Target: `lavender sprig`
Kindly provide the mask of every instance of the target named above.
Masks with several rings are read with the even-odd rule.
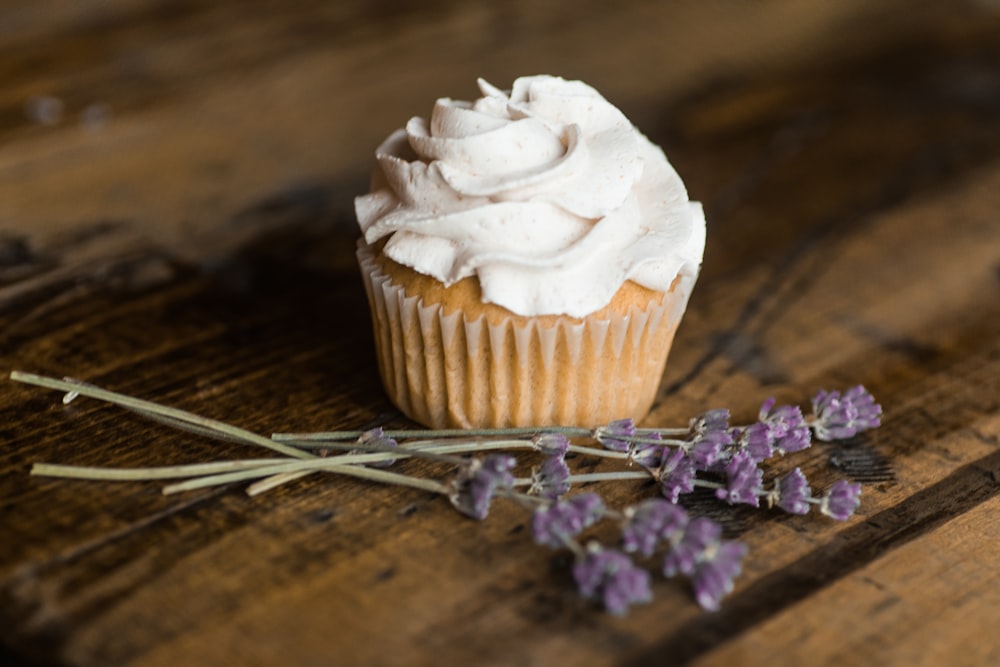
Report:
[[[674,503],[678,502],[680,495],[694,491],[696,472],[695,464],[683,449],[677,448],[665,457],[657,473],[663,495]]]
[[[15,372],[11,379],[66,392],[65,403],[81,395],[107,401],[164,424],[213,438],[268,448],[284,457],[136,469],[98,468],[38,463],[31,474],[104,480],[187,479],[164,487],[165,494],[255,479],[248,492],[254,493],[315,472],[329,472],[377,482],[401,485],[446,496],[457,510],[475,519],[485,519],[496,498],[512,499],[532,510],[532,535],[539,545],[568,549],[576,556],[572,574],[582,596],[601,601],[610,614],[624,614],[631,604],[647,602],[652,598],[652,576],[631,555],[651,559],[658,554],[662,575],[689,577],[699,605],[713,611],[732,590],[748,551],[744,543],[723,539],[719,525],[704,517],[691,517],[677,500],[699,486],[714,489],[717,497],[726,502],[778,508],[793,514],[806,514],[814,504],[822,514],[844,522],[859,506],[861,485],[838,479],[823,493],[816,497],[800,467],[764,486],[762,464],[775,455],[789,455],[809,447],[812,433],[821,441],[849,437],[880,424],[882,409],[860,385],[844,392],[818,392],[808,418],[796,406],[777,406],[774,399],[764,400],[754,424],[732,427],[728,409],[710,410],[692,420],[686,428],[638,429],[631,419],[618,420],[594,429],[558,427],[473,430],[338,431],[315,434],[274,434],[272,441],[240,428],[70,380],[62,380]],[[566,495],[578,484],[655,479],[664,498],[652,498],[618,511],[607,506],[601,496],[593,492]],[[452,475],[442,480],[387,470],[408,458],[424,458],[450,467]],[[621,530],[621,549],[590,540],[585,548],[577,539],[601,520],[617,522]],[[627,468],[574,474],[567,455],[598,457]],[[513,476],[519,461],[514,450],[539,458],[528,479]],[[589,437],[598,447],[580,443]],[[331,450],[347,452],[328,457]],[[527,486],[527,494],[515,490]]]
[[[755,507],[759,506],[759,498],[763,493],[763,471],[758,468],[756,463],[748,451],[740,451],[725,465],[726,485],[716,489],[716,496],[732,504],[741,503],[751,505]]]
[[[809,510],[809,502],[811,498],[811,489],[805,476],[797,466],[788,475],[775,481],[774,489],[768,496],[769,504],[776,505],[786,512],[794,514],[806,514]]]
[[[824,514],[839,521],[845,521],[851,516],[859,505],[861,489],[860,484],[853,484],[843,480],[839,480],[819,499],[820,511]]]
[[[537,544],[559,548],[573,545],[571,540],[602,517],[607,509],[600,496],[594,493],[585,493],[566,500],[557,500],[547,505],[540,506],[535,510],[532,521],[533,538]]]
[[[725,541],[716,544],[710,549],[706,549],[696,567],[692,580],[697,602],[707,611],[716,611],[720,608],[722,599],[732,591],[735,579],[742,570],[742,562],[748,551],[747,545],[741,542]]]
[[[593,431],[593,437],[606,448],[613,451],[622,452],[626,452],[630,449],[632,441],[636,435],[635,425],[632,419],[626,418],[627,419],[615,420],[604,426],[599,427]]]
[[[529,494],[550,498],[558,498],[567,492],[571,487],[570,481],[571,471],[563,456],[554,454],[546,457],[541,466],[533,470]]]
[[[844,392],[820,390],[812,400],[813,413],[810,421],[817,438],[826,441],[849,438],[861,431],[877,427],[881,424],[882,408],[875,401],[873,396],[862,386],[858,385]]]
[[[452,505],[461,512],[480,520],[486,518],[493,498],[500,492],[510,490],[515,482],[511,470],[516,466],[516,460],[513,456],[494,454],[481,459],[477,458],[469,460],[461,466],[448,494]]]
[[[626,552],[637,552],[648,557],[652,556],[662,541],[674,541],[675,536],[683,534],[689,520],[687,512],[680,506],[664,500],[655,498],[643,502],[638,505],[625,509],[622,533],[623,547]]]
[[[649,572],[636,566],[628,556],[616,550],[604,548],[595,542],[588,545],[586,553],[577,559],[573,567],[573,576],[577,584],[579,592],[586,598],[601,600],[609,613],[620,616],[626,613],[630,605],[638,603],[646,603],[652,600],[651,579]]]

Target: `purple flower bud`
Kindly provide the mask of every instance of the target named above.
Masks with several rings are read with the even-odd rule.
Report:
[[[584,493],[565,500],[558,500],[545,507],[541,507],[535,510],[532,521],[533,538],[536,543],[554,548],[561,548],[566,546],[568,540],[592,525],[603,516],[606,507],[599,495],[592,493]]]
[[[624,419],[613,421],[606,425],[596,429],[593,436],[607,449],[615,451],[624,452],[628,451],[631,446],[631,438],[635,436],[635,425],[631,418]]]
[[[776,399],[773,397],[768,397],[762,404],[759,411],[758,416],[759,421],[766,421],[767,417],[773,408],[776,403]]]
[[[797,452],[811,447],[811,433],[808,427],[804,425],[788,430],[784,436],[775,439],[774,448],[778,453],[784,454]]]
[[[716,496],[731,503],[740,503],[759,506],[759,497],[763,492],[763,473],[758,467],[749,452],[744,450],[736,453],[725,467],[725,472],[727,479],[727,486],[716,490]]]
[[[670,453],[665,455],[657,474],[661,487],[661,493],[673,503],[678,502],[679,494],[693,492],[696,469],[694,464],[685,452],[681,448],[676,448]]]
[[[771,430],[771,436],[774,440],[774,447],[780,454],[789,454],[808,448],[812,443],[806,421],[802,414],[802,410],[796,405],[783,405],[764,414],[763,407],[761,408],[762,420],[766,421]]]
[[[881,406],[875,402],[873,397],[863,386],[859,385],[845,391],[842,396],[839,391],[827,392],[821,389],[813,399],[813,428],[818,439],[828,441],[852,437],[858,432],[879,426],[882,412]]]
[[[732,591],[734,578],[742,571],[742,561],[748,549],[744,543],[732,541],[727,541],[719,544],[713,551],[710,556],[698,564],[692,579],[697,602],[704,609],[710,611],[718,611],[721,599]]]
[[[367,450],[368,453],[385,449],[398,447],[398,443],[395,439],[385,436],[382,427],[376,427],[361,434],[357,441],[364,448],[361,450],[351,450],[354,452],[363,453]],[[383,468],[392,466],[396,461],[396,459],[386,459],[386,460],[371,462],[365,465],[370,467]]]
[[[840,521],[845,521],[851,517],[858,506],[860,502],[861,484],[853,484],[842,479],[835,482],[821,499],[820,510],[823,514]]]
[[[631,451],[631,460],[646,468],[657,468],[661,463],[667,446],[653,442],[634,442]],[[653,440],[660,440],[662,435],[654,432],[644,436],[644,439]]]
[[[674,544],[672,548],[666,555],[663,562],[663,572],[665,576],[670,577],[679,574],[692,575],[697,565],[704,558],[704,554],[718,545],[721,534],[721,527],[709,519],[699,516],[688,523],[681,539]]]
[[[740,432],[739,437],[739,442],[742,449],[748,452],[751,457],[754,461],[759,463],[773,456],[773,441],[770,428],[766,423],[758,422],[747,427]]]
[[[763,403],[759,412],[759,423],[764,427],[756,425],[749,428],[756,428],[755,438],[762,438],[762,428],[766,428],[768,443],[776,451],[782,454],[796,452],[807,448],[811,445],[810,432],[799,407],[788,405],[775,407],[775,398],[769,398]]]
[[[570,469],[561,455],[547,456],[540,468],[533,470],[531,485],[529,489],[530,494],[537,495],[548,498],[557,498],[567,492],[570,488],[569,478],[571,473]]]
[[[609,613],[616,615],[624,615],[631,604],[649,602],[652,598],[649,572],[636,566],[628,556],[615,550],[596,548],[591,549],[573,565],[573,575],[582,596],[591,599],[600,599]]]
[[[626,510],[627,521],[623,528],[623,547],[626,552],[637,552],[647,557],[653,554],[661,540],[674,540],[688,523],[688,514],[681,506],[659,499],[650,499]]]
[[[697,470],[708,470],[721,456],[724,449],[734,444],[731,433],[727,430],[708,430],[695,438],[688,448],[688,453]]]
[[[786,405],[774,407],[775,400],[771,398],[763,404],[759,413],[759,420],[768,423],[771,427],[772,435],[777,438],[783,437],[789,431],[805,423],[799,406]]]
[[[543,454],[563,457],[567,453],[570,443],[567,437],[560,434],[552,433],[544,433],[534,437],[533,443]]]
[[[466,465],[461,467],[449,493],[449,498],[455,508],[468,515],[480,520],[486,518],[493,497],[499,490],[508,490],[513,486],[514,478],[510,471],[516,466],[516,460],[513,456],[494,454],[481,459],[472,459]]]
[[[776,484],[777,494],[777,505],[786,512],[794,514],[808,514],[810,507],[811,489],[805,476],[798,466]]]
[[[730,410],[722,408],[710,410],[703,414],[691,420],[690,428],[693,433],[699,435],[710,432],[717,431],[729,431]]]

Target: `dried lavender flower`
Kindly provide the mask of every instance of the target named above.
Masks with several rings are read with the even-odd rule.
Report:
[[[571,472],[562,455],[552,455],[545,458],[541,466],[533,470],[529,494],[550,498],[558,498],[567,492],[571,487],[569,479]]]
[[[696,471],[694,463],[683,449],[677,448],[670,453],[665,455],[657,474],[662,494],[673,503],[678,502],[679,495],[693,491]]]
[[[480,459],[472,459],[465,465],[461,467],[457,476],[453,482],[448,498],[458,510],[481,521],[487,516],[492,499],[499,490],[510,490],[515,480],[510,471],[516,466],[516,458],[509,455],[493,454]]]
[[[803,450],[811,446],[810,431],[799,407],[787,405],[775,407],[776,399],[768,398],[759,409],[758,422],[743,429],[740,441],[742,446],[750,451],[757,462],[761,462],[775,453],[785,454]]]
[[[558,548],[567,546],[568,541],[593,524],[603,516],[606,508],[600,496],[594,493],[585,493],[563,500],[559,500],[538,508],[534,511],[532,521],[533,539],[538,544]]]
[[[725,465],[726,486],[716,490],[716,496],[731,503],[749,504],[755,507],[759,506],[759,497],[763,492],[763,473],[758,467],[752,456],[745,449],[733,455],[732,459]]]
[[[769,426],[765,423],[761,422],[757,422],[739,431],[739,436],[738,440],[740,448],[748,452],[755,462],[761,462],[774,455],[773,440]]]
[[[613,421],[606,425],[595,429],[594,436],[605,448],[613,451],[624,452],[629,451],[631,444],[631,440],[636,434],[634,421],[630,418]]]
[[[831,518],[841,521],[845,521],[851,517],[857,508],[860,502],[861,485],[856,483],[850,483],[842,479],[835,482],[821,498],[820,511]]]
[[[633,444],[630,455],[632,461],[644,467],[652,469],[660,466],[667,446],[653,442],[637,442]],[[654,432],[644,436],[644,439],[651,440],[661,440],[661,434]]]
[[[701,607],[709,611],[718,611],[722,598],[732,592],[734,579],[742,571],[742,562],[748,550],[747,544],[734,541],[725,541],[710,549],[703,560],[696,566],[692,581],[696,599]]]
[[[807,514],[810,508],[811,490],[807,480],[801,469],[797,467],[775,483],[774,503],[786,512],[794,514]]]
[[[569,439],[562,434],[552,433],[546,433],[535,436],[532,440],[534,446],[546,455],[563,457],[568,451],[570,444]]]
[[[181,429],[270,449],[288,458],[288,463],[268,459],[201,463],[148,469],[90,468],[41,463],[33,465],[31,474],[91,479],[146,480],[193,476],[186,481],[164,487],[165,494],[251,479],[261,479],[247,490],[251,495],[319,470],[446,495],[457,509],[477,519],[485,518],[495,495],[503,495],[535,508],[532,524],[534,539],[543,546],[568,547],[578,556],[572,572],[582,595],[602,601],[609,612],[622,615],[631,604],[650,600],[650,576],[621,551],[590,545],[585,552],[574,538],[601,518],[613,517],[622,523],[622,549],[651,557],[662,543],[668,545],[661,565],[665,576],[681,574],[691,577],[698,603],[707,610],[717,609],[741,569],[747,545],[721,540],[721,526],[706,518],[690,519],[686,511],[674,503],[697,484],[716,488],[719,498],[758,506],[760,497],[790,513],[805,514],[813,503],[832,519],[847,520],[859,506],[861,486],[844,480],[835,482],[822,497],[814,498],[806,478],[797,467],[764,492],[758,463],[776,453],[796,452],[809,446],[810,430],[823,440],[849,437],[862,430],[880,425],[882,409],[860,384],[842,393],[821,391],[813,399],[813,414],[806,420],[797,406],[775,407],[774,398],[762,403],[757,424],[731,428],[728,409],[711,410],[692,420],[688,427],[661,432],[682,434],[687,441],[663,441],[660,433],[646,429],[638,433],[631,419],[617,420],[593,431],[563,426],[542,434],[533,429],[489,429],[482,431],[436,431],[434,437],[469,438],[457,443],[426,442],[404,453],[410,457],[422,457],[457,465],[457,475],[448,483],[401,472],[384,471],[315,456],[305,447],[342,448],[383,452],[399,446],[394,437],[426,437],[419,431],[339,431],[316,434],[274,434],[270,439],[225,423],[81,383],[13,371],[10,379],[66,392],[65,402],[84,395],[124,407]],[[606,509],[600,496],[590,493],[563,500],[557,498],[575,481],[637,480],[654,475],[667,499],[650,499],[620,514]],[[649,470],[596,472],[573,476],[564,459],[571,446],[566,436],[582,437],[589,434],[610,451],[590,450],[593,454],[642,464]],[[518,461],[511,455],[495,454],[467,461],[454,453],[522,448],[530,445],[547,456],[530,480],[515,480],[512,471]],[[725,478],[725,484],[695,478],[697,468]],[[551,497],[544,501],[514,491],[514,487],[530,484],[532,493]]]
[[[381,450],[398,447],[398,443],[395,439],[385,436],[383,429],[381,427],[377,427],[364,432],[358,439],[357,442],[369,451],[376,450]],[[365,465],[378,468],[386,468],[391,466],[396,463],[396,459],[387,459],[379,461],[371,462]]]
[[[691,420],[690,427],[691,432],[697,435],[702,435],[709,432],[716,431],[729,431],[730,410],[722,408],[710,410]]]
[[[771,397],[762,404],[759,414],[759,420],[768,426],[774,449],[781,454],[791,453],[803,450],[811,446],[810,432],[799,407],[788,405],[774,407],[775,399]]]
[[[813,417],[811,423],[817,438],[828,441],[852,437],[858,432],[880,426],[882,409],[875,401],[873,396],[860,384],[845,391],[842,396],[839,391],[828,392],[821,389],[812,400]]]
[[[625,510],[626,519],[623,529],[623,549],[627,552],[637,552],[645,556],[652,556],[661,540],[673,540],[688,524],[688,513],[681,507],[665,500],[653,498]]]
[[[573,575],[581,595],[587,598],[601,600],[609,613],[616,615],[624,615],[631,604],[649,602],[652,598],[650,573],[636,566],[628,556],[616,550],[605,549],[593,544],[588,547],[587,552],[577,560],[573,567]]]
[[[722,528],[716,523],[704,517],[699,517],[689,521],[680,539],[676,541],[666,555],[663,562],[663,572],[665,576],[670,577],[680,574],[691,576],[707,549],[714,548],[719,542]]]
[[[707,430],[695,438],[688,447],[688,453],[697,470],[708,470],[722,455],[724,449],[733,445],[734,441],[732,435],[728,430]]]

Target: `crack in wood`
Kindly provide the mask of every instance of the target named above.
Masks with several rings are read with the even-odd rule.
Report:
[[[830,464],[833,468],[842,472],[854,481],[868,483],[891,482],[896,480],[896,475],[890,460],[873,447],[865,443],[845,443],[830,446],[828,458]]]
[[[654,664],[664,656],[669,656],[673,665],[688,664],[727,641],[746,632],[820,590],[856,572],[880,557],[924,535],[1000,494],[1000,486],[993,477],[1000,468],[1000,452],[996,452],[959,468],[940,481],[916,493],[902,502],[842,531],[828,544],[816,549],[780,570],[761,577],[729,598],[717,614],[700,616],[678,628],[663,641],[658,642],[628,663],[637,667]]]

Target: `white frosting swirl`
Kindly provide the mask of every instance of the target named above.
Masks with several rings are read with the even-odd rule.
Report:
[[[468,276],[478,276],[484,301],[496,303],[520,315],[564,314],[580,318],[604,307],[627,279],[657,291],[667,291],[678,274],[697,277],[705,242],[705,219],[700,203],[689,201],[684,185],[659,148],[648,141],[619,110],[584,83],[549,76],[519,77],[507,93],[479,80],[482,97],[473,103],[439,98],[428,122],[417,116],[387,138],[375,153],[381,170],[374,176],[372,192],[355,200],[356,215],[368,244],[391,234],[383,250],[388,257],[449,285]]]

